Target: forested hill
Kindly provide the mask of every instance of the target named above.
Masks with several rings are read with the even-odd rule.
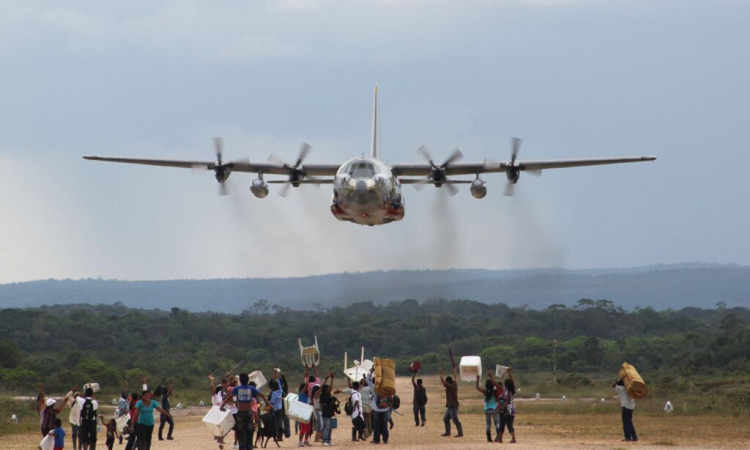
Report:
[[[652,379],[659,373],[665,376],[697,374],[750,374],[750,309],[721,307],[714,309],[687,308],[660,312],[648,308],[626,313],[608,300],[580,301],[572,309],[557,305],[541,311],[461,300],[432,300],[420,304],[413,300],[389,302],[387,306],[362,303],[323,312],[288,312],[228,314],[192,313],[175,308],[169,311],[131,309],[121,306],[62,306],[22,309],[0,309],[0,389],[33,391],[37,380],[59,393],[78,383],[93,380],[113,391],[126,379],[134,386],[145,373],[150,380],[174,376],[179,386],[206,387],[206,375],[221,373],[244,360],[243,370],[262,370],[268,374],[273,366],[290,372],[301,370],[297,338],[310,342],[315,334],[319,340],[323,372],[340,371],[344,352],[356,355],[364,345],[368,357],[379,356],[395,359],[398,374],[407,374],[410,361],[420,360],[426,374],[448,365],[448,346],[456,356],[480,355],[486,368],[498,364],[511,364],[522,373],[550,370],[553,364],[566,373],[610,373],[627,360]],[[552,352],[556,341],[556,361]]]
[[[414,271],[384,271],[336,274],[297,278],[146,281],[91,280],[48,280],[0,285],[0,307],[30,307],[59,304],[114,304],[119,302],[128,307],[169,309],[175,307],[192,311],[243,312],[273,305],[298,310],[318,310],[365,301],[381,304],[394,300],[469,299],[490,304],[501,302],[511,306],[527,305],[537,310],[558,303],[571,305],[581,298],[609,299],[626,309],[649,306],[659,309],[678,308],[689,306],[708,307],[723,302],[730,306],[750,306],[750,266],[686,264],[610,270],[571,270],[545,269],[502,271],[478,270]]]

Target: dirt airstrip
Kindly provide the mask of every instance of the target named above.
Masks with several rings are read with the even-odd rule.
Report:
[[[484,416],[479,414],[480,400],[475,390],[468,384],[461,384],[460,391],[463,412],[461,418],[466,436],[462,438],[440,437],[443,430],[442,417],[444,396],[435,381],[430,379],[428,386],[429,398],[427,427],[414,427],[410,404],[411,388],[409,379],[400,379],[398,388],[404,401],[401,411],[404,415],[394,415],[395,425],[387,448],[410,449],[480,449],[510,447],[521,449],[625,449],[639,447],[654,449],[662,448],[709,449],[750,448],[750,421],[745,417],[702,416],[639,417],[636,410],[635,423],[641,439],[637,444],[621,442],[620,414],[566,414],[559,412],[545,412],[543,405],[525,408],[524,402],[519,402],[516,423],[519,444],[486,443]],[[175,412],[175,441],[157,441],[155,432],[152,450],[212,450],[218,448],[200,420],[208,409],[195,407]],[[35,449],[41,437],[38,433],[3,436],[0,440],[0,450]],[[345,448],[373,448],[373,443],[352,443],[348,417],[339,417],[340,428],[333,431],[333,446]],[[297,440],[293,433],[292,439],[280,443],[281,448],[296,448]],[[104,436],[100,436],[97,449],[105,449]],[[71,440],[66,438],[66,449],[72,448]],[[115,444],[115,450],[123,450],[125,445]],[[277,448],[272,441],[267,448]]]

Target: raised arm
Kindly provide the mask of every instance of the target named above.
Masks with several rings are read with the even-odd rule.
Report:
[[[495,380],[494,375],[492,372],[493,371],[488,371],[488,376],[491,382],[499,392],[502,392],[503,391],[503,387]]]
[[[208,378],[210,380],[211,388],[211,397],[213,397],[216,393],[215,388],[214,377],[213,375],[209,375]]]
[[[476,390],[485,395],[486,391],[484,388],[480,387],[480,383],[481,377],[478,373],[476,377]]]
[[[167,390],[167,396],[168,396],[172,395],[174,388],[174,382],[172,378],[170,378]]]
[[[446,386],[446,384],[445,380],[443,376],[442,368],[438,368],[438,372],[440,381],[443,386]]]
[[[507,371],[508,375],[508,376],[511,382],[515,384],[516,383],[513,374],[513,367],[511,366],[510,365]]]
[[[315,377],[318,378],[319,378],[318,370],[316,365],[314,364],[312,364],[313,372]]]
[[[415,379],[417,372],[414,372],[411,379],[412,384],[415,389],[417,388],[417,385]]]
[[[329,375],[330,381],[330,389],[332,393],[334,390],[334,382],[335,376],[333,372],[332,371]]]

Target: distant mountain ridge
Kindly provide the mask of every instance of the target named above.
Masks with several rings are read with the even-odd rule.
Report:
[[[488,270],[480,269],[375,271],[371,272],[333,274],[294,278],[259,278],[192,280],[138,281],[89,279],[81,280],[44,280],[0,285],[0,308],[31,307],[58,304],[113,304],[119,302],[129,307],[165,309],[176,307],[193,311],[240,312],[250,309],[261,300],[294,310],[310,310],[340,306],[366,301],[385,303],[395,300],[414,299],[420,301],[437,298],[452,299],[469,299],[486,303],[502,302],[512,306],[527,305],[538,310],[555,303],[571,305],[581,298],[608,299],[627,309],[649,306],[659,309],[680,308],[689,306],[712,307],[719,301],[731,306],[750,306],[750,265],[687,263],[618,269],[571,270],[559,269]]]

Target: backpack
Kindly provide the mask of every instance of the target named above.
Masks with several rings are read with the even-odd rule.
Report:
[[[422,405],[426,405],[428,400],[427,394],[426,393],[426,389],[422,386],[420,386],[420,388],[418,392],[418,398],[420,401]]]
[[[347,416],[351,416],[352,415],[354,411],[354,407],[352,403],[352,397],[350,396],[348,401],[347,402],[344,407],[345,412]]]
[[[86,398],[83,405],[81,408],[81,413],[80,417],[81,419],[81,423],[87,422],[92,423],[90,422],[96,423],[97,415],[97,411],[94,409],[93,400],[89,398]]]
[[[400,398],[396,395],[395,394],[392,398],[391,407],[394,411],[395,410],[399,409],[400,405]]]

